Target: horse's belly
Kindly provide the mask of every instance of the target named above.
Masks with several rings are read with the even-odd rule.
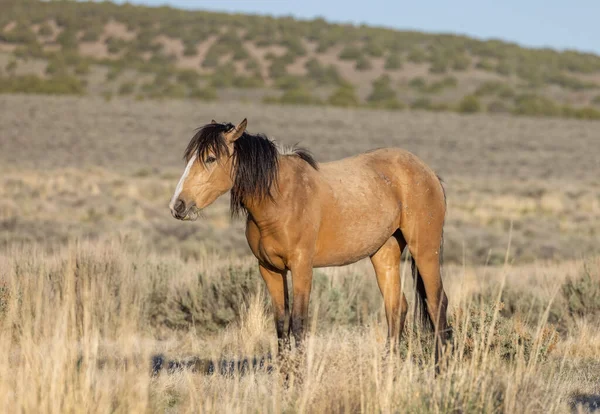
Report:
[[[315,267],[338,266],[350,264],[369,256],[376,252],[393,234],[399,228],[400,209],[392,204],[382,209],[374,209],[374,205],[369,209],[363,209],[361,213],[351,214],[341,214],[337,217],[325,220],[317,240],[317,247],[314,262]]]

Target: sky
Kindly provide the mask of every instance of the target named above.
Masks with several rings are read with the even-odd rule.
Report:
[[[406,30],[417,30],[426,32],[463,34],[483,39],[496,38],[531,47],[550,47],[556,49],[572,49],[600,54],[600,0],[413,0],[409,1],[403,0],[264,0],[131,0],[127,2],[155,6],[168,4],[172,7],[279,16],[286,15],[307,19],[322,17],[329,21],[380,26]],[[117,3],[124,3],[124,0],[116,0]]]

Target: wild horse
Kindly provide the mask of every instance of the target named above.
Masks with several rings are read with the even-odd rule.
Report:
[[[318,267],[347,265],[367,257],[371,260],[384,301],[388,330],[388,347],[396,345],[404,326],[408,305],[401,288],[400,273],[401,254],[407,245],[411,254],[416,296],[416,315],[422,323],[434,329],[436,341],[436,360],[448,333],[446,313],[448,301],[444,291],[440,271],[446,202],[441,180],[423,161],[405,150],[394,148],[378,149],[333,162],[317,163],[307,150],[293,148],[285,152],[264,135],[247,133],[245,119],[238,125],[213,122],[200,128],[187,146],[184,157],[187,164],[170,203],[171,214],[179,220],[190,219],[226,192],[231,190],[231,211],[233,215],[245,212],[247,241],[258,262],[260,272],[271,296],[280,350],[289,344],[290,330],[298,347],[305,336],[313,269]],[[287,271],[292,273],[292,299],[288,292]],[[293,302],[290,320],[290,298]]]

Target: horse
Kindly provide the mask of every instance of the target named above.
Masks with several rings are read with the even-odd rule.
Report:
[[[399,148],[383,148],[369,151],[332,162],[318,163],[308,150],[295,147],[283,150],[264,134],[252,134],[246,131],[247,123],[246,118],[238,124],[212,122],[197,129],[184,152],[185,169],[177,185],[169,205],[172,216],[180,220],[195,219],[201,211],[227,192],[231,191],[230,208],[232,216],[246,214],[246,240],[258,263],[259,270],[271,298],[278,340],[278,354],[291,347],[291,332],[297,348],[305,341],[313,268],[347,265],[368,257],[374,268],[378,285],[383,297],[388,330],[386,348],[393,348],[401,338],[408,308],[406,296],[402,290],[400,271],[402,253],[407,246],[411,257],[415,289],[415,317],[424,327],[434,331],[436,364],[449,334],[446,314],[448,303],[441,277],[441,265],[446,204],[445,191],[440,177],[414,154]],[[287,272],[291,272],[292,292],[289,296]]]

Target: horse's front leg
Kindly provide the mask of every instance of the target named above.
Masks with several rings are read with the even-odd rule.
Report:
[[[272,306],[275,322],[278,339],[278,352],[280,359],[284,352],[289,346],[289,301],[286,275],[288,271],[274,271],[266,268],[259,264],[259,269],[271,297],[272,302]]]
[[[296,347],[301,350],[306,334],[306,326],[308,319],[309,302],[312,283],[313,270],[312,265],[312,258],[302,254],[301,257],[291,261],[288,266],[292,273],[293,295],[293,303],[291,319],[291,329],[296,343]]]

